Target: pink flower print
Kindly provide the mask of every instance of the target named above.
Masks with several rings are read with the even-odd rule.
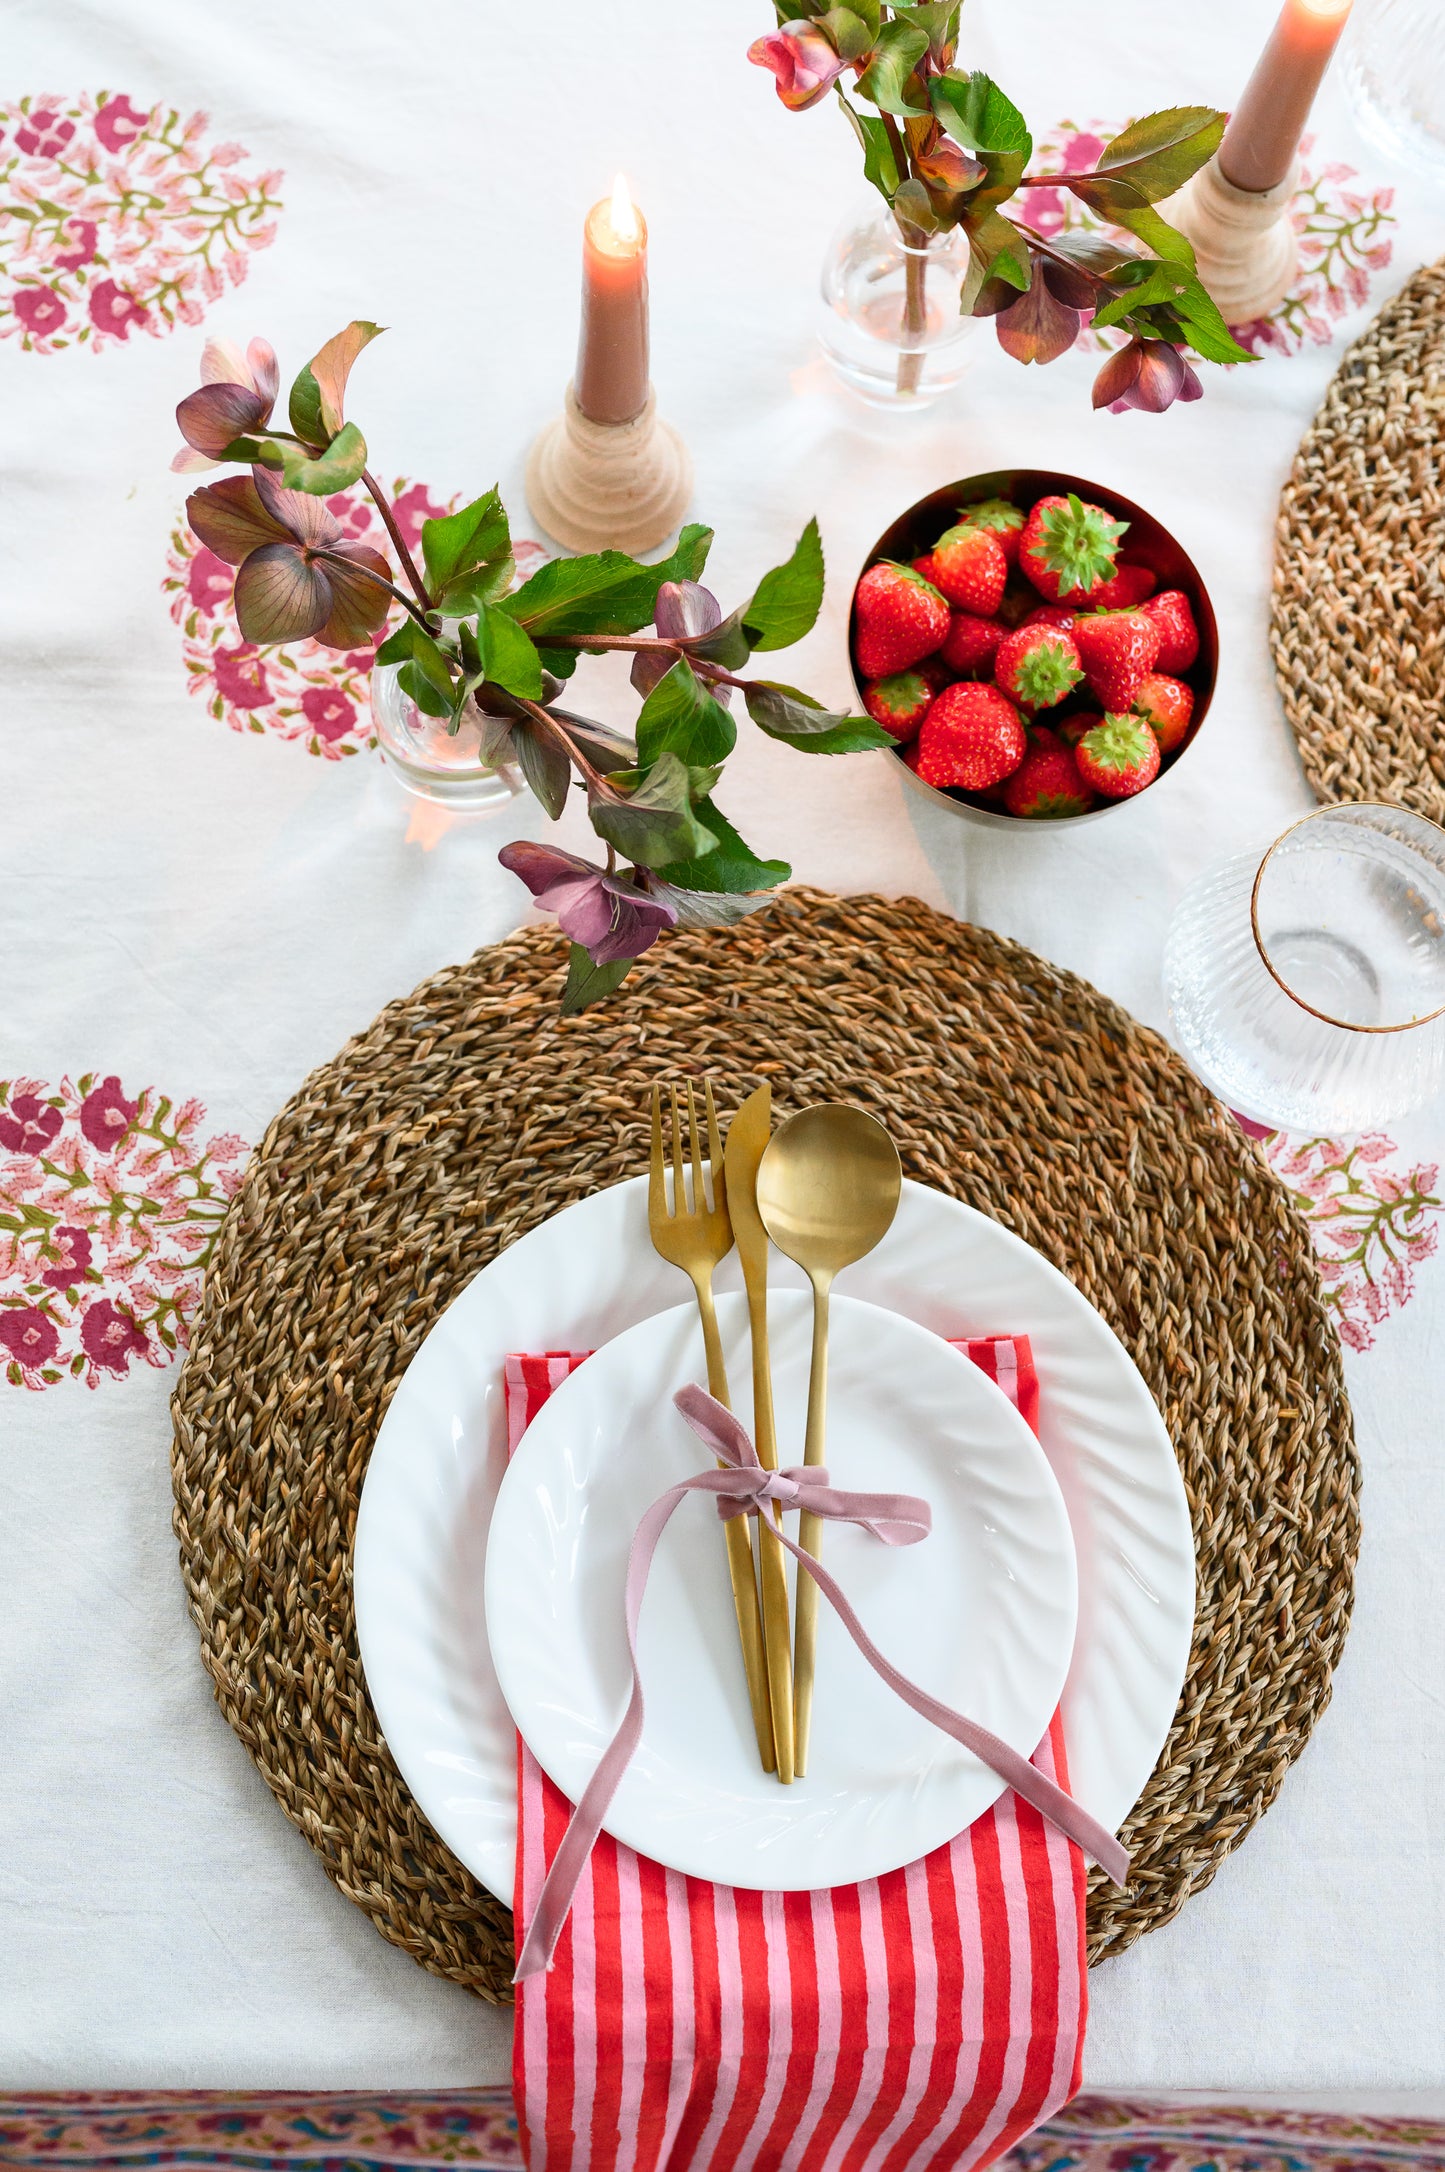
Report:
[[[113,279],[98,281],[91,289],[89,296],[89,314],[96,329],[121,339],[126,339],[133,324],[145,325],[150,312],[132,295],[120,288]]]
[[[355,724],[356,706],[348,696],[336,690],[312,687],[301,695],[301,710],[321,738],[334,741],[344,736]]]
[[[63,1122],[62,1111],[26,1092],[11,1099],[8,1113],[0,1115],[0,1144],[13,1152],[39,1157],[60,1132]]]
[[[1096,167],[1105,147],[1103,139],[1097,135],[1082,130],[1073,136],[1065,145],[1063,151],[1063,170],[1073,175],[1090,171]]]
[[[66,304],[54,290],[45,286],[23,286],[16,291],[12,304],[15,316],[33,336],[44,338],[51,336],[65,324],[67,315]]]
[[[97,110],[94,125],[96,134],[109,153],[118,154],[144,131],[149,121],[149,113],[137,111],[126,96],[108,99]]]
[[[90,1234],[85,1228],[74,1225],[61,1225],[54,1230],[51,1237],[51,1246],[59,1255],[40,1277],[43,1282],[59,1289],[67,1289],[76,1285],[92,1262],[92,1242]]]
[[[201,612],[208,615],[223,608],[231,602],[235,579],[235,568],[227,564],[208,548],[201,546],[191,564],[186,583],[186,591]]]
[[[233,647],[218,647],[213,654],[212,665],[216,685],[223,698],[240,709],[253,710],[270,705],[275,698],[270,689],[266,671],[256,644],[243,642]]]
[[[416,551],[420,549],[422,527],[425,521],[445,517],[449,509],[433,499],[424,485],[414,484],[394,500],[393,509],[401,532],[410,549]]]
[[[80,1129],[90,1144],[107,1153],[113,1151],[137,1119],[140,1104],[124,1099],[118,1077],[110,1075],[84,1097],[79,1110]]]
[[[49,159],[59,159],[75,135],[75,124],[52,108],[38,107],[23,121],[16,131],[16,147],[28,156]]]
[[[96,1364],[118,1374],[126,1373],[132,1356],[150,1356],[149,1345],[146,1337],[134,1321],[108,1300],[101,1299],[88,1306],[81,1323],[81,1345],[86,1355]]]
[[[0,1342],[25,1369],[35,1369],[52,1362],[59,1349],[59,1336],[55,1325],[47,1315],[36,1306],[0,1309]]]
[[[1036,232],[1045,238],[1050,238],[1063,230],[1067,219],[1066,201],[1063,191],[1053,188],[1038,188],[1028,191],[1024,212],[1026,223]]]
[[[97,252],[98,226],[93,220],[71,217],[61,231],[67,245],[55,253],[50,262],[54,271],[74,270],[94,260]]]

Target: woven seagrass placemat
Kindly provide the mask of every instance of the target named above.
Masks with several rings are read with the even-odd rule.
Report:
[[[1298,453],[1280,504],[1271,639],[1282,700],[1310,783],[1320,801],[1389,801],[1445,824],[1445,359],[1445,266],[1445,261],[1417,272],[1347,354]]]
[[[1198,1620],[1190,1673],[1165,1753],[1126,1830],[1135,1870],[1126,1896],[1094,1879],[1088,1908],[1091,1958],[1116,1952],[1177,1913],[1266,1809],[1324,1705],[1349,1618],[1358,1534],[1356,1461],[1337,1345],[1322,1308],[1307,1231],[1243,1135],[1160,1039],[1080,980],[992,933],[954,921],[920,903],[789,890],[770,911],[730,931],[676,935],[640,967],[619,1000],[565,1025],[556,1018],[562,949],[551,929],[531,929],[420,985],[312,1076],[269,1127],[224,1225],[173,1404],[175,1519],[186,1589],[220,1707],[339,1887],[418,1962],[493,2000],[510,1996],[511,1918],[452,1857],[422,1817],[382,1742],[357,1659],[349,1560],[360,1484],[389,1396],[433,1319],[483,1263],[544,1216],[646,1165],[646,1088],[653,1078],[706,1073],[744,1093],[769,1077],[780,1113],[819,1099],[853,1098],[887,1120],[909,1175],[959,1197],[1016,1231],[1071,1276],[1121,1335],[1160,1404],[1182,1464],[1199,1552]]]

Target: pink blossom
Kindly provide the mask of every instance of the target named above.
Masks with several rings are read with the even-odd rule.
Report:
[[[95,260],[98,229],[95,221],[73,217],[65,222],[63,233],[68,239],[68,245],[52,256],[52,268],[56,270],[72,270]]]
[[[1434,1194],[1439,1178],[1439,1164],[1421,1164],[1415,1166],[1410,1173],[1410,1184],[1416,1191],[1427,1194]]]
[[[90,1233],[80,1225],[61,1225],[54,1230],[50,1241],[59,1256],[42,1274],[40,1280],[54,1287],[64,1289],[78,1282],[92,1262],[92,1242]]]
[[[64,327],[67,315],[65,302],[48,286],[26,286],[19,287],[13,298],[13,312],[32,334],[41,338],[50,337]]]
[[[676,908],[620,876],[614,876],[575,855],[530,841],[518,841],[502,849],[498,860],[528,886],[539,909],[556,915],[561,931],[587,950],[595,965],[641,956],[677,918]]]
[[[81,1321],[81,1343],[86,1355],[96,1364],[118,1374],[126,1373],[133,1355],[149,1356],[150,1350],[146,1336],[133,1319],[120,1311],[108,1299],[99,1299],[87,1308]]]
[[[55,1325],[45,1312],[33,1306],[0,1309],[0,1342],[24,1368],[35,1369],[51,1362],[59,1350],[59,1337]]]
[[[1369,1349],[1373,1343],[1373,1337],[1366,1329],[1347,1317],[1341,1316],[1338,1321],[1337,1328],[1340,1340],[1349,1347],[1361,1351]]]
[[[75,135],[75,124],[52,108],[38,107],[16,128],[16,146],[29,156],[56,159],[60,158]]]
[[[94,124],[96,134],[108,152],[116,155],[146,129],[150,114],[136,110],[125,96],[107,100],[97,111]]]
[[[1023,214],[1028,225],[1045,238],[1049,238],[1061,231],[1066,223],[1066,204],[1063,192],[1055,188],[1036,188],[1028,191],[1023,206]]]
[[[212,664],[216,687],[224,698],[242,709],[253,710],[270,705],[276,698],[270,688],[266,669],[255,643],[243,642],[233,646],[219,646],[213,653]]]
[[[135,297],[121,289],[114,280],[107,279],[96,283],[90,290],[88,302],[89,314],[97,329],[121,339],[127,339],[132,325],[145,325],[150,313]]]
[[[124,1098],[118,1076],[109,1075],[87,1095],[80,1105],[79,1120],[81,1131],[90,1144],[108,1153],[112,1152],[135,1122],[139,1113],[139,1103]]]
[[[356,719],[355,705],[349,697],[336,689],[308,688],[301,698],[301,709],[320,737],[333,741],[341,739],[354,727]]]
[[[239,163],[246,155],[244,147],[237,143],[228,141],[215,146],[210,155],[212,165],[224,168]]]
[[[0,1113],[0,1144],[12,1152],[35,1156],[42,1154],[62,1129],[63,1117],[60,1110],[43,1101],[35,1093],[25,1092],[12,1095],[7,1113]]]
[[[775,74],[777,92],[784,105],[794,111],[804,110],[820,102],[847,66],[824,32],[805,22],[793,21],[757,40],[748,48],[747,59]]]
[[[1075,174],[1091,171],[1097,166],[1105,147],[1103,140],[1098,135],[1082,131],[1070,138],[1063,148],[1063,168],[1066,173]]]

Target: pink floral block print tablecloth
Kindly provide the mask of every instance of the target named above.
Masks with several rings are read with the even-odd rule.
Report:
[[[1301,276],[1278,314],[1243,331],[1256,356],[1165,418],[1091,413],[1091,354],[1024,371],[979,331],[970,372],[950,403],[894,426],[845,403],[815,349],[817,266],[858,183],[854,142],[830,108],[789,123],[744,54],[769,0],[662,9],[654,0],[555,0],[546,12],[475,6],[197,9],[115,0],[104,9],[12,8],[0,46],[0,443],[5,475],[0,651],[5,693],[0,838],[0,2089],[456,2090],[506,2078],[510,2021],[415,1967],[330,1885],[214,1709],[183,1603],[170,1533],[167,1405],[215,1235],[249,1151],[282,1101],[393,995],[524,921],[528,902],[496,851],[545,827],[530,799],[470,823],[404,797],[378,755],[367,693],[374,647],[256,649],[235,624],[227,571],[185,529],[173,418],[209,336],[270,339],[293,368],[352,316],[389,325],[353,379],[376,473],[396,481],[403,530],[498,480],[524,537],[526,447],[559,405],[575,352],[581,217],[623,167],[649,222],[658,400],[691,444],[720,592],[736,591],[817,513],[831,588],[793,674],[827,700],[850,701],[844,635],[851,580],[878,532],[922,491],[1006,463],[1061,468],[1139,499],[1176,531],[1207,577],[1223,630],[1221,684],[1207,732],[1181,775],[1108,824],[977,834],[920,806],[881,757],[806,764],[752,732],[729,767],[729,812],[758,847],[822,886],[916,894],[1030,944],[1163,1026],[1159,957],[1171,906],[1201,867],[1286,826],[1311,804],[1270,680],[1267,623],[1273,508],[1300,434],[1367,314],[1445,245],[1445,200],[1361,137],[1333,80],[1314,114],[1297,203]],[[1427,2090],[1444,2079],[1436,1569],[1445,1541],[1445,1475],[1432,1393],[1445,1321],[1439,1109],[1362,1139],[1259,1139],[1311,1223],[1345,1354],[1368,1485],[1356,1623],[1329,1714],[1267,1819],[1179,1919],[1095,1975],[1085,2080],[1097,2090]],[[1022,97],[1048,167],[1080,165],[1121,122],[1170,101],[1233,99],[1262,37],[1258,0],[1187,10],[1121,0],[1097,23],[1069,0],[969,0],[968,55]],[[1154,2163],[1152,2142],[1078,2130],[1036,2139],[1061,2167],[1110,2148],[1109,2172]],[[506,2149],[502,2114],[484,2135],[422,2124],[421,2154]],[[0,2152],[67,2153],[15,2115]],[[1068,195],[1041,188],[1031,211],[1051,231],[1079,215]],[[351,538],[372,537],[370,506],[352,492],[331,502]],[[602,672],[601,714],[626,721],[625,687]],[[309,2138],[265,2130],[275,2162]]]

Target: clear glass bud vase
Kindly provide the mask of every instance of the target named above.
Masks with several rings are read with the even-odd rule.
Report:
[[[504,806],[524,789],[523,778],[513,762],[487,762],[483,753],[488,721],[469,698],[455,734],[449,729],[449,719],[428,717],[401,689],[396,665],[377,665],[371,679],[371,703],[379,747],[386,764],[407,791],[460,812],[485,812]]]
[[[969,263],[968,239],[961,229],[931,237],[922,246],[906,241],[893,217],[875,198],[868,208],[855,211],[836,231],[823,264],[820,342],[838,378],[871,404],[890,409],[925,407],[955,386],[965,370],[977,321],[960,313],[960,298]]]
[[[1376,145],[1438,183],[1445,180],[1445,26],[1439,0],[1358,0],[1342,52],[1344,78],[1360,128]]]

